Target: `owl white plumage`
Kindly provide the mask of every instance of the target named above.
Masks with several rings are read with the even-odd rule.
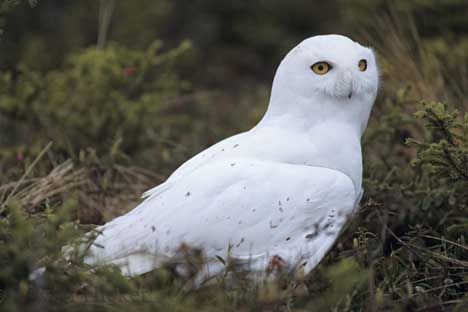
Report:
[[[373,51],[343,36],[328,35],[307,38],[288,53],[279,66],[274,79],[268,109],[261,121],[251,130],[228,138],[203,151],[183,164],[162,184],[145,193],[146,199],[132,211],[100,227],[101,233],[89,250],[84,262],[92,265],[107,264],[118,264],[126,275],[135,275],[150,271],[175,256],[182,244],[202,249],[207,262],[200,274],[207,278],[221,272],[224,266],[219,257],[247,261],[251,270],[263,272],[274,256],[290,267],[300,265],[307,272],[314,268],[332,246],[341,230],[357,206],[362,194],[362,160],[360,140],[365,128],[378,90],[378,70]]]

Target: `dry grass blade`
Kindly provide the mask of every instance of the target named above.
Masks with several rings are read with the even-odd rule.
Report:
[[[80,213],[96,215],[101,215],[104,211],[107,218],[124,213],[138,202],[143,191],[164,180],[162,176],[153,172],[134,166],[127,167],[115,164],[112,168],[88,167],[76,168],[71,160],[67,160],[54,168],[48,175],[41,177],[27,178],[27,174],[32,170],[27,171],[19,181],[11,182],[0,186],[0,193],[5,200],[1,201],[2,207],[6,207],[8,203],[13,201],[17,202],[30,213],[36,212],[42,203],[58,200],[62,200],[68,196],[77,198],[80,204]],[[98,218],[91,223],[103,221]],[[44,152],[35,159],[40,160]],[[30,168],[37,163],[37,161],[30,166]]]
[[[49,142],[46,146],[39,154],[29,166],[26,170],[22,177],[20,179],[14,186],[12,190],[7,197],[5,201],[1,204],[0,209],[0,215],[4,211],[11,199],[12,200],[13,199],[18,188],[23,182],[25,179],[30,173],[35,166],[50,148],[52,146],[53,142]]]
[[[86,173],[84,169],[73,170],[74,168],[73,164],[70,160],[61,164],[55,168],[46,176],[38,180],[27,187],[23,188],[15,197],[19,201],[25,206],[32,209],[45,200],[64,193],[69,192],[85,184],[86,182]]]
[[[6,199],[9,201],[15,201],[20,203],[24,207],[31,211],[38,205],[46,200],[78,188],[86,183],[86,171],[83,169],[74,170],[73,161],[69,160],[54,168],[48,175],[40,178],[28,179],[24,179],[17,182],[0,186],[0,191],[6,192],[10,192],[10,196]],[[3,203],[6,205],[7,201]]]

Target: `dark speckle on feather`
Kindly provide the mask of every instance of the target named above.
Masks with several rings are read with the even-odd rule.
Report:
[[[241,238],[240,242],[237,244],[236,243],[236,247],[238,247],[244,242],[244,238]]]
[[[154,225],[152,225],[151,228],[152,232],[155,232],[156,229]]]
[[[235,166],[237,164],[235,163],[231,163],[230,166]]]
[[[290,197],[287,197],[286,201],[289,201],[290,199]]]
[[[187,197],[191,195],[191,194],[192,193],[188,192],[184,195]]]
[[[310,200],[310,198],[307,198],[306,201],[309,202]]]
[[[239,144],[236,144],[232,147],[235,148],[239,146]]]

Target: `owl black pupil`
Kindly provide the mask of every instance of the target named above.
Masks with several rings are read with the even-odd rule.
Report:
[[[319,65],[318,68],[320,71],[323,70],[323,66],[321,65]]]

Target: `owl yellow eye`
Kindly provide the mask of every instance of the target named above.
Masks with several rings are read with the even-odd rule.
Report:
[[[312,71],[317,74],[319,75],[323,75],[327,73],[331,69],[331,65],[326,62],[317,62],[311,66]]]
[[[367,68],[367,61],[364,59],[363,59],[359,61],[358,66],[359,70],[361,71],[365,71]]]

